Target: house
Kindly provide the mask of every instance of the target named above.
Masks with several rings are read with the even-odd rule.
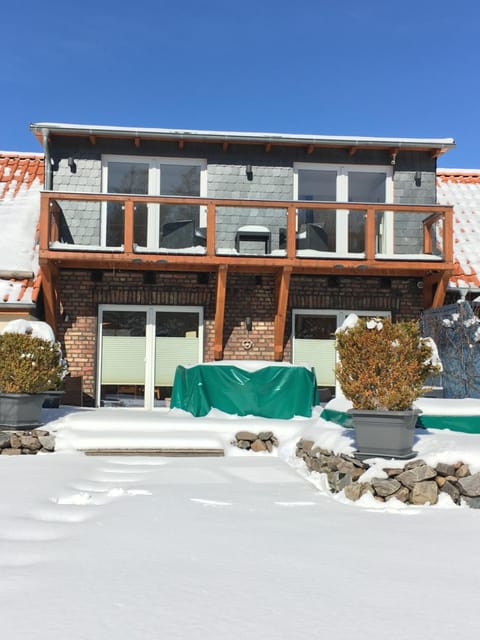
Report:
[[[72,375],[81,381],[85,403],[131,402],[153,409],[169,395],[176,365],[218,360],[263,360],[314,365],[320,387],[334,387],[333,333],[348,313],[386,315],[401,319],[418,317],[424,308],[442,305],[453,268],[451,207],[436,203],[436,158],[454,146],[453,139],[400,139],[178,130],[37,123],[30,128],[43,146],[45,157],[45,191],[41,194],[40,261],[46,318],[63,344]]]
[[[20,318],[34,319],[37,313],[37,303],[41,302],[39,296],[41,279],[38,262],[38,226],[40,210],[40,192],[44,185],[44,161],[43,154],[8,152],[0,152],[0,330],[8,321]]]
[[[450,205],[454,207],[454,272],[450,279],[447,300],[453,303],[460,296],[472,300],[478,297],[480,293],[480,170],[454,169],[437,169],[437,194],[438,202],[445,205]]]

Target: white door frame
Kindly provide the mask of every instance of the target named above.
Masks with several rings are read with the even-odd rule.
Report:
[[[342,326],[343,323],[348,316],[353,313],[360,317],[370,316],[373,317],[391,317],[391,311],[367,310],[359,310],[351,309],[347,310],[331,309],[306,309],[296,308],[292,310],[292,363],[295,363],[295,319],[297,315],[328,316],[336,316],[337,320],[337,329]],[[335,391],[337,397],[344,397],[337,379],[335,379]],[[338,355],[336,352],[335,357],[335,361],[338,362]]]
[[[98,304],[97,354],[97,376],[95,405],[100,406],[101,395],[102,361],[102,320],[104,311],[140,311],[146,313],[145,348],[145,387],[144,408],[148,410],[154,409],[155,357],[155,318],[157,312],[185,312],[198,314],[198,335],[199,339],[198,354],[198,361],[203,362],[203,343],[204,311],[203,307],[197,306],[163,305],[135,305],[113,304]]]

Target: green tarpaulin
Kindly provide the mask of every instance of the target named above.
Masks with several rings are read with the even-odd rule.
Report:
[[[185,410],[197,417],[205,416],[213,407],[226,413],[243,416],[252,415],[269,418],[289,419],[295,416],[312,417],[312,406],[318,404],[318,393],[314,371],[300,366],[269,366],[253,371],[248,371],[234,365],[198,365],[186,368],[182,366],[177,367],[172,390],[171,407]]]
[[[430,429],[448,429],[454,431],[475,434],[480,434],[480,415],[475,416],[463,415],[430,415],[423,413],[418,416],[416,426],[421,428]],[[328,409],[324,409],[320,416],[325,420],[333,422],[347,428],[352,427],[351,417],[349,413]]]

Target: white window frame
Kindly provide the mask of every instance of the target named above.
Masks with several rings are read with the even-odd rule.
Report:
[[[144,408],[148,410],[154,409],[155,363],[155,318],[157,312],[175,312],[198,313],[198,359],[199,363],[203,362],[204,340],[204,308],[200,306],[158,305],[133,305],[99,304],[98,309],[97,350],[97,373],[96,396],[96,406],[100,406],[101,393],[102,351],[102,339],[103,335],[102,324],[104,311],[122,311],[131,312],[140,311],[146,313],[145,350],[145,389]]]
[[[108,162],[121,162],[149,164],[148,179],[148,195],[169,195],[160,193],[161,169],[161,164],[174,164],[186,166],[200,165],[200,197],[206,197],[208,181],[207,170],[207,160],[203,158],[182,158],[163,156],[136,156],[112,154],[101,154],[101,173],[102,193],[107,193],[108,177]],[[151,203],[147,208],[148,213],[147,226],[148,231],[147,246],[153,249],[158,249],[159,227],[159,205]],[[107,226],[107,208],[104,202],[101,218],[101,246],[106,246]],[[201,205],[199,226],[206,227],[206,207]]]
[[[369,173],[386,173],[385,198],[385,204],[393,203],[394,193],[393,167],[385,165],[332,164],[295,162],[293,166],[293,199],[298,201],[299,175],[299,170],[322,171],[335,171],[337,175],[336,184],[336,202],[348,204],[348,174],[352,172]],[[348,214],[339,209],[336,219],[336,255],[364,257],[365,253],[348,253]],[[384,217],[384,228],[383,233],[384,241],[381,253],[393,253],[393,212],[386,211]]]
[[[374,317],[380,317],[391,318],[391,311],[367,310],[359,310],[351,309],[347,310],[331,309],[308,309],[294,308],[292,312],[292,364],[295,364],[295,328],[296,324],[295,320],[297,315],[328,316],[336,316],[337,329],[341,327],[346,318],[351,314],[355,314],[361,317],[369,316]],[[335,379],[335,392],[337,397],[343,397],[339,382]],[[335,355],[335,362],[338,363],[338,352]]]

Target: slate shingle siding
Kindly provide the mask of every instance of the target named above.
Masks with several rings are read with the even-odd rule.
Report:
[[[343,149],[316,149],[310,154],[298,147],[274,147],[268,152],[260,145],[229,145],[225,152],[219,144],[186,143],[183,151],[173,142],[142,141],[138,149],[133,141],[98,139],[94,145],[82,138],[76,139],[72,145],[72,138],[56,138],[52,149],[53,167],[53,189],[57,191],[101,192],[101,154],[113,154],[139,156],[193,158],[206,158],[208,165],[208,196],[216,198],[263,199],[293,199],[293,166],[295,162],[303,162],[353,165],[390,165],[391,158],[388,152],[380,150],[358,150],[352,157]],[[427,153],[399,152],[394,169],[394,203],[428,204],[435,202],[435,160]],[[219,208],[217,212],[217,248],[233,248],[237,227],[254,224],[266,226],[271,230],[272,250],[278,249],[279,229],[286,226],[286,211],[277,209]],[[82,207],[66,203],[62,207],[73,241],[82,244],[99,244],[100,207],[97,203]],[[416,219],[395,215],[395,250],[407,253],[419,252],[421,239],[419,221],[423,216]],[[253,168],[253,180],[247,180],[245,168],[249,164]],[[421,185],[415,183],[415,171],[422,171]],[[73,173],[67,162],[70,157],[75,160],[76,169]]]

